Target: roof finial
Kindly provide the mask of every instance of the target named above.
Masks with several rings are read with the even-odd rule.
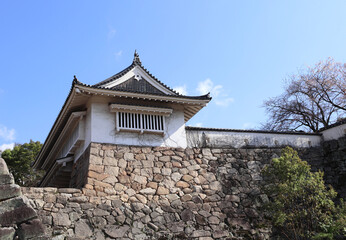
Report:
[[[141,61],[140,60],[139,55],[135,49],[133,62],[135,62],[141,65]]]
[[[77,75],[74,75],[73,82],[75,83],[79,82],[76,76]]]

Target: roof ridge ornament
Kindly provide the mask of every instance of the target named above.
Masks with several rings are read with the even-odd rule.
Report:
[[[135,49],[134,56],[133,62],[135,63],[139,63],[137,64],[141,65],[141,61],[139,55]]]
[[[75,74],[73,78],[73,83],[78,83],[79,82]]]

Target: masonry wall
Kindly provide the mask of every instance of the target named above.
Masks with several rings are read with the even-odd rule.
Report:
[[[318,165],[324,173],[324,177],[326,184],[332,185],[338,193],[338,197],[341,198],[346,199],[346,135],[336,140],[325,141],[320,149],[323,155],[323,159],[322,163]]]
[[[28,188],[22,190],[31,201],[47,228],[47,232],[57,239],[115,239],[119,237],[134,239],[224,239],[232,237],[236,239],[269,239],[270,229],[264,228],[264,220],[258,208],[268,198],[260,192],[259,186],[262,180],[260,172],[264,165],[272,158],[280,155],[280,148],[228,149],[193,148],[133,147],[91,143],[90,148],[90,156],[85,185],[82,189]],[[301,156],[308,158],[315,149],[300,149]],[[77,164],[83,165],[84,158],[80,158],[81,162]]]

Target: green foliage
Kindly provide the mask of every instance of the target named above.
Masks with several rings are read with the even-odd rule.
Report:
[[[13,175],[16,183],[22,186],[34,186],[39,180],[42,176],[43,172],[35,171],[31,168],[31,165],[34,161],[42,146],[42,144],[38,141],[34,142],[31,139],[29,143],[22,144],[18,144],[11,150],[5,150],[1,156],[6,162],[10,171]]]
[[[271,198],[265,207],[271,217],[272,224],[279,230],[281,235],[288,239],[331,239],[336,235],[342,233],[346,226],[345,220],[346,212],[346,207],[343,202],[339,207],[336,207],[333,201],[337,194],[331,187],[327,189],[323,180],[323,174],[321,171],[312,173],[308,163],[300,159],[296,151],[288,147],[282,151],[281,157],[273,159],[270,164],[263,171],[265,178],[267,184],[263,187],[264,192]]]

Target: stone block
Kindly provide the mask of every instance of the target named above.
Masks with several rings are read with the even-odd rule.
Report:
[[[92,229],[86,221],[87,220],[81,219],[79,221],[75,223],[74,232],[75,230],[75,236],[84,239],[89,238],[93,233]]]
[[[106,173],[112,176],[118,176],[119,174],[119,167],[109,166],[107,166],[104,171]]]
[[[179,188],[188,188],[190,185],[186,182],[182,181],[178,181],[180,182],[177,182],[175,186]]]
[[[148,188],[147,188],[140,190],[141,195],[142,194],[149,195],[154,195],[156,193],[156,189]]]
[[[99,173],[103,173],[104,171],[104,167],[103,165],[99,165],[89,164],[89,170]]]
[[[147,178],[142,176],[136,175],[134,177],[134,181],[139,183],[143,185],[146,185],[147,183]]]
[[[170,168],[162,168],[161,173],[163,174],[161,175],[167,176],[171,175],[172,171],[172,169]]]
[[[190,175],[185,174],[185,175],[182,176],[182,181],[183,179],[186,183],[187,182],[191,181],[194,177],[193,177]]]
[[[126,225],[122,226],[110,225],[105,228],[105,232],[109,237],[116,238],[120,238],[124,237],[126,233],[130,228],[130,227]]]
[[[96,216],[107,216],[111,214],[108,212],[108,211],[97,208],[95,210],[94,208],[93,215]]]
[[[105,165],[107,169],[107,166],[113,166],[117,166],[117,163],[115,158],[113,157],[105,157],[103,160],[103,165]]]
[[[59,188],[58,191],[60,193],[74,194],[78,193],[82,193],[83,192],[79,189],[73,188]]]
[[[166,187],[159,186],[157,190],[156,194],[161,195],[165,195],[169,194],[169,189],[165,188]]]
[[[85,196],[79,196],[75,197],[71,197],[69,200],[70,202],[83,203],[88,202],[88,198]]]
[[[180,180],[183,175],[178,172],[173,172],[175,173],[172,173],[171,177],[173,181],[177,181],[176,182]]]
[[[6,185],[0,185],[0,201],[5,200],[11,198],[17,197],[21,195],[21,190],[19,186],[15,184],[10,184]]]
[[[218,191],[222,191],[222,184],[220,182],[216,181],[212,182],[210,184],[210,189],[213,190]]]
[[[71,220],[70,222],[69,215],[66,213],[59,212],[57,213],[52,213],[53,220],[53,224],[56,226],[60,226],[69,227],[71,224]]]
[[[5,228],[1,227],[0,228],[0,240],[13,240],[14,238],[15,233],[15,229],[11,227],[8,228],[4,227]]]
[[[192,211],[188,209],[186,209],[182,211],[181,214],[181,219],[185,222],[189,221],[193,221],[194,219],[194,215]]]
[[[171,157],[169,156],[161,156],[160,158],[159,156],[159,161],[165,162],[169,162],[171,159]]]
[[[18,197],[10,199],[0,202],[0,225],[5,226],[9,226],[15,223],[18,223],[26,221],[34,218],[38,216],[37,215],[33,208],[29,206],[28,201],[24,196],[22,197]]]
[[[129,152],[125,153],[124,154],[124,160],[126,161],[130,161],[134,160],[134,154]]]
[[[14,180],[12,174],[0,174],[0,185],[13,184],[14,184]]]
[[[92,155],[91,155],[89,159],[89,163],[91,164],[98,165],[102,165],[102,158],[98,156]]]
[[[30,221],[29,221],[20,225],[17,234],[18,232],[19,239],[23,240],[27,239],[31,239],[33,238],[37,239],[37,237],[42,236],[45,234],[45,230],[44,227],[39,219],[35,219]]]
[[[195,238],[199,237],[197,238],[204,237],[210,237],[211,235],[212,234],[208,231],[202,230],[197,230],[193,232],[190,236],[191,238]]]
[[[0,157],[0,175],[8,175],[10,174],[6,163],[4,159]]]

